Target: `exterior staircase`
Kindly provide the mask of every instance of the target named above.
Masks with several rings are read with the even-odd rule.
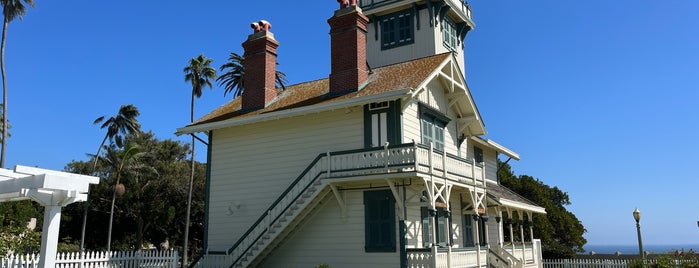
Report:
[[[445,176],[449,179],[485,186],[484,168],[473,163],[444,153],[433,152],[432,147],[411,143],[389,146],[325,153],[318,155],[291,184],[228,250],[217,252],[210,251],[196,259],[190,267],[255,267],[275,248],[279,245],[319,208],[319,204],[331,193],[331,186],[326,179],[345,178],[356,178],[360,180],[373,176],[396,175],[434,174],[440,176]]]
[[[497,268],[509,267],[514,268],[522,268],[523,266],[522,261],[505,250],[501,247],[497,246],[493,246],[489,249],[488,256],[488,262],[490,267]]]

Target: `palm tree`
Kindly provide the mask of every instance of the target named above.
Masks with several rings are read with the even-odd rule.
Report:
[[[210,66],[213,60],[206,57],[201,53],[198,57],[190,59],[189,65],[186,66],[183,70],[185,74],[185,82],[191,82],[192,90],[190,116],[190,122],[194,122],[194,99],[202,96],[202,89],[207,86],[212,89],[211,80],[216,79],[216,70]],[[194,152],[195,154],[195,137],[192,133],[191,154],[191,171],[189,185],[185,227],[183,247],[183,267],[186,265],[188,256],[188,240],[190,220],[191,204],[194,175],[195,165]]]
[[[122,147],[124,139],[123,136],[129,134],[136,134],[140,132],[140,124],[137,119],[140,114],[137,107],[131,104],[126,105],[122,105],[116,115],[105,120],[105,116],[100,116],[92,123],[95,124],[103,123],[99,128],[108,129],[99,147],[97,152],[94,156],[94,161],[92,171],[94,174],[97,164],[97,162],[100,157],[100,153],[107,140],[110,140],[110,144],[115,144],[119,147]],[[90,204],[89,194],[84,206],[80,248],[82,252],[84,249],[84,242],[86,225],[88,209]]]
[[[220,71],[228,70],[216,79],[219,85],[225,87],[224,96],[228,93],[232,91],[234,98],[240,96],[244,90],[244,85],[243,81],[244,75],[244,57],[234,52],[230,52],[228,61],[220,67]],[[276,69],[275,76],[276,86],[285,89],[285,85],[287,82],[287,76],[282,72]]]
[[[0,3],[3,8],[4,22],[2,30],[2,38],[0,46],[0,68],[2,76],[3,89],[2,126],[2,138],[1,142],[2,146],[0,150],[0,168],[5,168],[5,154],[8,135],[7,130],[9,126],[7,120],[8,120],[7,113],[7,90],[6,83],[5,60],[5,49],[7,28],[10,22],[17,18],[21,20],[26,11],[26,8],[22,2],[23,2],[30,6],[34,6],[33,0],[1,0]]]
[[[138,158],[142,153],[139,152],[139,146],[134,143],[129,143],[124,149],[121,153],[120,157],[111,157],[107,158],[109,163],[116,172],[116,177],[111,204],[109,224],[108,230],[107,251],[110,251],[111,247],[111,242],[114,210],[115,202],[117,195],[122,196],[125,190],[124,185],[120,183],[120,180],[126,163],[130,164],[134,161],[139,159]],[[108,147],[108,151],[116,152],[116,149],[113,144],[112,146]],[[108,155],[116,155],[112,153]]]

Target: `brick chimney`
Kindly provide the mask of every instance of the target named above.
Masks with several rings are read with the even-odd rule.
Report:
[[[341,4],[340,9],[336,10],[333,17],[327,20],[330,26],[331,48],[331,73],[329,77],[330,83],[330,94],[339,94],[350,91],[356,91],[368,79],[368,71],[366,65],[366,37],[368,18],[363,14],[361,9],[356,5],[356,1],[344,1],[338,0]]]
[[[279,44],[274,38],[273,33],[269,31],[271,25],[268,21],[261,20],[261,21],[250,24],[254,31],[242,45],[244,49],[244,65],[243,63],[244,76],[243,80],[244,90],[242,96],[242,110],[251,110],[265,108],[276,96],[276,89],[275,79],[277,56],[277,48]]]

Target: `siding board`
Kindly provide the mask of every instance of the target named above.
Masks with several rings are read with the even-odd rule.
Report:
[[[363,118],[362,109],[356,108],[355,112],[347,113],[343,110],[339,110],[230,128],[215,130],[214,141],[216,145],[212,150],[211,173],[211,203],[209,217],[209,250],[227,250],[239,237],[312,161],[319,154],[331,151],[354,149],[363,147]]]

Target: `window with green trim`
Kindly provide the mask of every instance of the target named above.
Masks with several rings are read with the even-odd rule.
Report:
[[[444,136],[445,128],[449,121],[449,119],[445,116],[439,112],[427,107],[428,106],[421,105],[420,108],[421,120],[421,124],[422,144],[428,145],[431,144],[435,149],[440,150],[444,150],[445,145]]]
[[[470,215],[464,215],[463,218],[463,235],[464,239],[463,239],[465,248],[466,247],[471,247],[475,246],[475,243],[473,229],[473,223],[472,216]]]
[[[459,43],[459,39],[458,37],[456,24],[449,17],[445,16],[441,25],[442,26],[442,30],[443,44],[448,48],[453,51],[457,51],[457,47]]]
[[[435,230],[436,236],[434,240],[439,247],[446,247],[447,245],[452,243],[451,239],[449,226],[446,224],[451,221],[451,215],[446,209],[441,207],[437,207],[435,211],[430,212],[430,209],[426,207],[421,207],[422,229],[422,238],[424,247],[431,247],[431,240],[432,232],[430,226],[430,213],[435,213]]]
[[[391,190],[378,190],[376,191],[364,191],[364,198],[365,220],[365,252],[396,252],[396,231],[395,208],[395,201]]]
[[[413,10],[406,10],[382,16],[380,19],[381,33],[381,49],[387,49],[404,45],[411,44],[414,42],[414,33]]]

